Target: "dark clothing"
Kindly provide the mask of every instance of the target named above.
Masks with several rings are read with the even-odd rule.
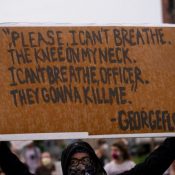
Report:
[[[120,174],[123,175],[162,175],[169,167],[173,162],[175,159],[175,138],[169,138],[165,140],[163,144],[160,146],[148,156],[144,162],[135,166],[134,168],[127,172]]]
[[[20,161],[19,160],[10,150],[6,143],[7,142],[1,142],[0,145],[0,166],[3,171],[6,175],[32,175],[29,172],[28,167]]]
[[[50,167],[40,166],[36,171],[36,175],[52,175],[52,172],[56,171],[55,170],[55,166],[53,165]]]
[[[100,158],[99,159],[103,167],[105,166],[105,162],[107,161],[107,157],[105,156],[103,156]]]
[[[123,175],[162,175],[175,159],[175,138],[169,138],[164,141],[164,142],[160,147],[150,154],[146,160],[142,163],[135,166],[134,168],[127,172],[120,174]],[[0,145],[0,167],[1,165],[3,171],[8,175],[31,175],[28,170],[28,168],[24,164],[20,162],[18,158],[13,154],[11,152],[5,143],[2,142]],[[77,148],[75,143],[73,146],[68,146],[68,148],[63,152],[62,159],[62,164],[64,175],[67,175],[66,172],[67,167],[70,159],[70,157],[76,150]],[[86,151],[91,155],[99,162],[94,152],[91,147],[82,142],[86,145],[88,149],[85,148]],[[99,165],[102,169],[101,168],[102,173],[104,171],[103,167]],[[81,149],[84,149],[84,145]]]
[[[84,152],[88,153],[91,158],[95,164],[96,169],[97,175],[106,175],[106,173],[103,167],[103,166],[100,161],[96,155],[94,151],[88,143],[84,142],[76,142],[72,144],[67,147],[63,152],[61,157],[61,161],[62,167],[63,175],[68,175],[68,170],[69,162],[71,158],[72,155],[78,152]]]

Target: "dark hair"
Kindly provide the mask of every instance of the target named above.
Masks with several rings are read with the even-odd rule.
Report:
[[[99,139],[97,142],[98,147],[99,146],[101,146],[106,143],[107,143],[106,140],[102,139]]]
[[[117,143],[119,142],[115,143],[111,146],[116,147],[122,152],[123,161],[124,160],[129,160],[130,158],[130,156],[127,148],[126,145],[125,145],[121,143]]]

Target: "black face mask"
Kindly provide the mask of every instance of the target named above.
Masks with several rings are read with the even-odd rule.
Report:
[[[85,157],[81,159],[77,159],[75,158],[71,159],[69,168],[68,169],[68,175],[95,175],[95,167],[93,162],[90,157]]]

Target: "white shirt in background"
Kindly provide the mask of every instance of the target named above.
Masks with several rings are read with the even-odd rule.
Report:
[[[133,161],[129,160],[128,160],[124,162],[120,164],[119,164],[114,161],[109,162],[111,163],[106,164],[104,168],[105,168],[105,170],[107,173],[107,175],[116,175],[122,173],[131,169],[135,166],[135,163]]]

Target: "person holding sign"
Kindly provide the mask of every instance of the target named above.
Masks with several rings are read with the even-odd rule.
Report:
[[[96,155],[94,151],[88,143],[84,142],[77,142],[70,145],[63,151],[61,160],[63,172],[63,175],[107,175],[104,169]],[[129,171],[121,173],[120,175],[162,175],[168,168],[175,159],[175,138],[169,138],[164,141],[162,145],[149,155],[143,163],[137,165]],[[5,173],[7,175],[32,175],[28,170],[27,166],[20,162],[18,158],[13,154],[5,143],[1,141],[0,146],[0,165]]]
[[[77,142],[70,145],[63,151],[61,159],[63,174],[64,175],[106,175],[106,173],[100,160],[96,155],[94,151],[88,143],[84,142]]]

